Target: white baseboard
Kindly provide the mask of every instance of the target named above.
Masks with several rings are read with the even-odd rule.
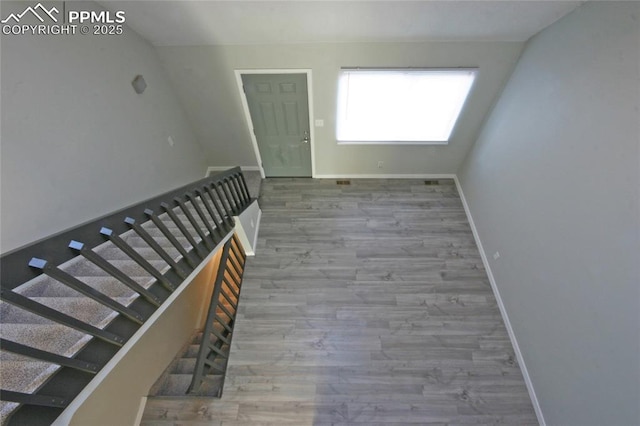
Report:
[[[515,354],[519,365],[533,405],[538,421],[541,426],[547,426],[525,363],[512,327],[503,302],[497,286],[486,254],[483,247],[469,207],[457,176],[453,176],[459,194],[477,246],[493,292],[497,301],[498,306],[503,320],[514,349]]]
[[[209,166],[206,171],[205,177],[209,177],[212,172],[226,171],[236,166]],[[242,171],[260,171],[260,167],[258,166],[240,166]]]
[[[316,174],[313,178],[322,179],[454,179],[456,174]]]

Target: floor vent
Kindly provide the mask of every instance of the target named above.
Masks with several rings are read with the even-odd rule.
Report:
[[[424,181],[425,185],[439,185],[439,180],[426,180]]]
[[[337,185],[350,185],[350,180],[338,180],[336,181]]]

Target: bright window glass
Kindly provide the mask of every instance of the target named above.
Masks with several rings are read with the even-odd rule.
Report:
[[[447,143],[477,74],[477,69],[368,70],[354,69],[343,69],[340,73],[338,95],[337,137],[338,142],[365,143],[405,142],[410,143]]]

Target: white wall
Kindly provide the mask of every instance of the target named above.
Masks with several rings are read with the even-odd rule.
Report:
[[[520,347],[548,425],[640,425],[640,240],[640,133],[639,129],[640,65],[640,2],[590,2],[548,28],[529,42],[510,80],[458,175],[494,276]],[[496,250],[501,254],[497,261],[491,257]]]
[[[3,35],[1,41],[1,210],[0,247],[3,252],[117,209],[203,177],[209,163],[195,137],[153,47],[130,29],[126,28],[124,35],[98,36],[83,35],[55,36]],[[134,92],[131,82],[137,74],[143,74],[148,86],[141,96]],[[26,3],[2,3],[2,17],[15,9],[20,13]],[[94,3],[74,3],[73,8],[98,8]],[[175,146],[169,146],[168,136],[174,138]]]
[[[312,69],[315,119],[324,119],[325,127],[315,129],[316,174],[394,174],[455,173],[473,142],[484,118],[514,66],[524,43],[504,42],[433,42],[429,43],[354,43],[300,44],[261,46],[226,46],[162,47],[157,48],[162,61],[179,93],[200,140],[209,151],[213,166],[241,165],[255,166],[256,162],[248,127],[244,117],[234,73],[234,69]],[[338,75],[340,68],[345,66],[382,67],[454,67],[458,66],[479,67],[479,74],[470,98],[466,105],[457,128],[448,146],[374,146],[337,145],[335,135],[335,123]],[[384,169],[376,168],[379,160],[384,161]]]

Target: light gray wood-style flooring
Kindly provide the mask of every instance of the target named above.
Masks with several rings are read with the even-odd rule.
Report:
[[[385,424],[464,425],[474,424],[533,425],[538,423],[500,313],[453,181],[444,179],[437,185],[426,185],[422,180],[352,180],[349,186],[338,186],[335,180],[289,179],[264,179],[259,202],[263,212],[256,257],[248,258],[224,391],[222,399],[157,399],[148,401],[142,425],[227,425],[274,424],[310,425]]]

